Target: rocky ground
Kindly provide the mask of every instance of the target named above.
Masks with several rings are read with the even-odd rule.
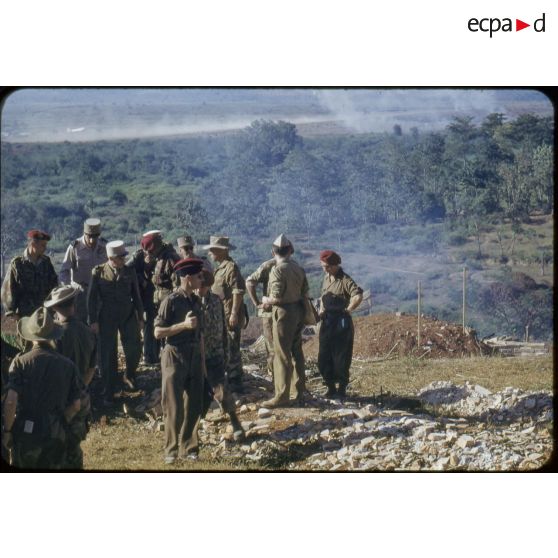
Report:
[[[526,391],[510,387],[492,393],[482,386],[466,382],[461,384],[448,381],[434,381],[412,395],[399,396],[384,392],[367,398],[352,392],[345,401],[327,400],[320,395],[323,391],[316,369],[309,370],[307,406],[271,410],[261,406],[261,402],[272,395],[271,380],[261,372],[264,367],[260,357],[246,353],[246,360],[254,361],[245,366],[245,393],[236,396],[237,410],[246,432],[246,441],[235,442],[227,419],[214,404],[201,424],[200,437],[208,457],[216,461],[225,459],[244,467],[272,470],[361,471],[375,470],[445,471],[450,470],[526,470],[539,468],[549,459],[553,449],[552,426],[552,393],[546,390]],[[159,371],[151,368],[139,376],[139,386],[144,389],[135,398],[130,394],[124,399],[123,408],[126,416],[135,417],[138,428],[160,434],[163,427],[160,406]]]

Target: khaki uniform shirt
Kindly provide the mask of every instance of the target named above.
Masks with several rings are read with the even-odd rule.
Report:
[[[198,343],[204,330],[204,315],[200,299],[194,293],[189,297],[182,288],[178,288],[166,297],[161,304],[159,308],[158,314],[154,321],[154,327],[168,327],[183,322],[190,311],[192,311],[198,319],[198,327],[194,330],[184,330],[178,334],[167,338],[167,344],[178,346],[186,344]]]
[[[351,277],[344,272],[340,267],[335,277],[331,277],[326,273],[323,280],[321,293],[322,307],[325,311],[343,311],[348,307],[350,300],[353,296],[364,293],[363,291],[354,281]]]
[[[18,407],[17,412],[18,418],[32,417],[39,418],[48,415],[55,415],[60,416],[69,405],[80,398],[81,391],[78,380],[78,371],[74,363],[67,358],[59,354],[53,349],[42,347],[35,347],[30,351],[19,355],[14,358],[9,371],[8,388],[14,390],[18,395]]]
[[[139,319],[143,320],[143,307],[139,291],[135,270],[126,266],[118,270],[114,269],[109,262],[94,268],[88,294],[88,310],[89,324],[98,322],[101,311],[122,317],[129,316],[131,311],[135,309]]]
[[[227,321],[231,314],[233,305],[232,294],[237,294],[244,295],[245,291],[245,282],[236,263],[229,257],[225,258],[214,271],[215,282],[211,290],[220,297],[223,301]]]
[[[223,304],[220,297],[210,291],[208,291],[207,295],[201,299],[202,305],[204,312],[204,336],[205,356],[206,360],[216,357],[220,357],[225,359],[228,341],[227,329],[225,320]]]
[[[63,260],[59,276],[61,284],[68,285],[72,282],[77,283],[86,289],[90,283],[92,271],[97,265],[101,265],[107,261],[106,245],[106,240],[102,238],[98,238],[95,248],[91,249],[85,243],[83,235],[73,242],[68,247]]]
[[[36,264],[30,259],[27,248],[22,254],[11,261],[1,289],[1,298],[6,316],[16,313],[22,316],[30,316],[35,310],[41,306],[53,288],[58,285],[58,279],[56,273],[49,257],[44,255],[40,256]]]
[[[96,366],[96,357],[97,353],[96,342],[96,338],[88,326],[73,316],[66,320],[58,323],[64,328],[64,336],[56,342],[58,351],[66,357],[76,364],[81,379],[83,379],[87,371]]]
[[[246,280],[257,284],[262,284],[263,292],[263,296],[268,296],[268,287],[269,277],[271,270],[275,265],[275,260],[273,258],[262,263]],[[263,310],[258,309],[258,316],[266,318],[270,318],[272,314]]]
[[[268,287],[270,297],[279,300],[279,305],[294,303],[302,300],[308,294],[308,284],[305,272],[294,260],[288,259],[278,263],[271,269]]]

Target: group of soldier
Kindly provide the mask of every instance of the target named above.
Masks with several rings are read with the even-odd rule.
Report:
[[[186,235],[177,239],[178,253],[158,229],[144,233],[138,250],[130,256],[123,241],[108,242],[101,237],[101,221],[93,218],[85,221],[83,235],[69,244],[58,277],[45,251],[51,236],[41,230],[31,229],[24,254],[13,259],[2,284],[2,303],[5,314],[16,318],[18,335],[26,342],[26,349],[13,359],[7,378],[2,378],[4,398],[3,450],[10,449],[14,466],[30,468],[83,468],[83,454],[79,445],[86,437],[91,406],[88,387],[98,367],[102,384],[102,406],[110,407],[118,390],[136,388],[136,372],[142,356],[146,364],[160,364],[165,438],[164,461],[169,465],[180,459],[196,460],[199,452],[198,425],[214,399],[231,420],[234,440],[241,441],[246,437],[235,411],[233,393],[243,393],[243,371],[240,347],[241,332],[248,322],[248,312],[243,300],[246,290],[261,317],[267,353],[267,369],[273,380],[274,396],[261,404],[268,408],[307,404],[302,334],[305,325],[320,320],[318,366],[327,387],[326,398],[345,397],[349,378],[354,332],[351,314],[362,301],[362,289],[342,270],[340,255],[328,249],[320,253],[320,260],[324,273],[318,318],[308,297],[308,283],[304,269],[293,259],[294,244],[282,233],[271,245],[272,256],[245,280],[229,252],[235,248],[225,236],[210,236],[210,243],[204,247],[214,264],[195,254],[193,237]],[[125,369],[120,376],[118,372],[118,337],[124,351]],[[258,299],[258,284],[263,286],[263,298]]]

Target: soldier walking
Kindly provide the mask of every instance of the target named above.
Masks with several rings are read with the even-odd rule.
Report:
[[[272,307],[274,352],[275,352],[273,368],[275,393],[273,398],[261,404],[266,407],[279,407],[288,405],[291,392],[294,391],[296,403],[303,405],[305,385],[304,362],[293,378],[293,359],[302,354],[302,336],[304,312],[304,299],[308,292],[308,284],[304,270],[290,257],[294,251],[292,244],[285,235],[281,234],[273,243],[272,248],[276,265],[271,269],[268,287],[269,294],[261,299],[264,305]]]
[[[107,261],[106,246],[106,240],[100,237],[101,233],[101,221],[96,218],[89,218],[84,223],[83,235],[72,242],[67,249],[61,266],[59,278],[62,285],[78,284],[82,290],[76,297],[76,318],[87,324],[87,309],[86,305],[88,288],[91,281],[92,272],[95,267]]]
[[[76,317],[77,301],[82,289],[78,286],[61,286],[53,290],[44,304],[45,308],[50,308],[55,314],[55,320],[63,329],[63,336],[55,342],[58,352],[69,359],[77,366],[81,395],[81,408],[69,425],[67,434],[64,469],[83,469],[83,452],[80,445],[86,437],[88,430],[88,423],[91,411],[91,405],[88,387],[93,378],[95,370],[97,353],[95,336],[88,326]]]
[[[351,314],[361,303],[363,296],[363,291],[350,276],[346,274],[341,266],[341,257],[331,249],[320,252],[320,261],[324,274],[321,293],[318,368],[327,387],[325,397],[330,398],[335,397],[344,398],[346,394],[346,388],[349,382],[349,371],[352,359],[354,336],[354,327]]]
[[[51,290],[57,286],[58,280],[56,273],[49,257],[45,255],[47,244],[51,237],[48,233],[33,228],[27,234],[27,246],[22,255],[16,257],[11,261],[1,288],[1,300],[6,316],[12,316],[16,319],[25,316],[29,316],[42,305]]]
[[[94,268],[88,294],[88,313],[92,331],[99,336],[100,367],[104,385],[104,404],[111,405],[115,391],[118,367],[117,352],[117,342],[119,333],[125,356],[126,369],[122,379],[125,386],[135,389],[134,378],[141,356],[141,345],[140,332],[143,327],[143,307],[134,270],[124,265],[127,253],[123,241],[117,240],[107,243],[108,262]]]
[[[2,439],[4,447],[12,450],[13,464],[21,468],[32,468],[59,469],[63,467],[66,436],[66,426],[80,409],[80,390],[78,382],[78,372],[74,363],[54,350],[51,342],[60,339],[64,331],[60,325],[55,324],[53,319],[45,308],[39,308],[29,317],[22,318],[18,323],[18,332],[24,339],[32,344],[31,350],[15,357],[10,367],[7,393],[4,405],[3,435]]]
[[[163,300],[155,320],[155,335],[156,339],[167,338],[161,356],[162,384],[162,401],[165,429],[165,464],[173,464],[178,458],[197,459],[199,442],[197,432],[203,408],[205,367],[204,358],[203,323],[203,309],[195,291],[201,287],[203,262],[197,258],[187,258],[175,263],[174,270],[180,281],[180,287]]]
[[[223,302],[227,324],[227,330],[229,338],[229,360],[226,372],[230,387],[233,392],[242,393],[242,376],[243,372],[240,348],[241,330],[246,323],[245,308],[243,302],[243,298],[245,291],[245,283],[238,266],[230,256],[228,251],[235,248],[229,241],[229,237],[211,236],[209,245],[203,247],[208,250],[211,257],[217,265],[214,274],[213,292],[219,296]]]
[[[244,439],[245,433],[237,416],[234,402],[225,379],[225,370],[228,357],[228,337],[223,304],[220,298],[210,290],[214,280],[213,272],[202,269],[203,279],[202,284],[197,293],[200,298],[204,314],[204,343],[207,380],[222,411],[228,413],[233,429],[234,440],[239,441]]]

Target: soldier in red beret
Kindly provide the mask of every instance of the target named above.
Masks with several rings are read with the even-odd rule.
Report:
[[[173,268],[180,281],[180,286],[167,296],[161,303],[155,322],[154,336],[158,339],[166,338],[166,343],[161,353],[162,387],[162,403],[165,420],[165,464],[173,464],[179,458],[197,459],[199,442],[197,431],[203,408],[205,365],[203,333],[203,311],[200,300],[194,292],[201,287],[203,278],[203,261],[198,258],[187,258],[178,261]]]
[[[319,344],[318,367],[327,387],[326,398],[336,397],[344,398],[346,394],[346,388],[349,382],[349,370],[351,365],[354,336],[354,327],[350,313],[360,305],[363,295],[362,289],[342,270],[340,256],[332,250],[325,250],[320,253],[320,261],[324,274],[321,295],[321,321],[319,335]]]
[[[51,235],[35,228],[27,232],[27,246],[22,255],[14,258],[10,263],[9,268],[3,282],[1,292],[1,301],[7,316],[12,315],[17,319],[24,316],[29,316],[41,306],[51,290],[58,285],[58,278],[50,259],[45,253]]]

